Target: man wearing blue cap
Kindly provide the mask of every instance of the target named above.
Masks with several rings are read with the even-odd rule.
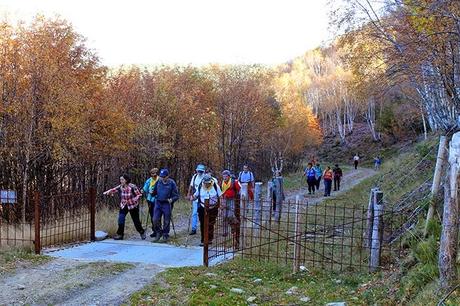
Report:
[[[191,225],[191,230],[190,235],[194,235],[197,233],[198,217],[198,200],[193,200],[193,195],[197,190],[204,176],[206,169],[205,165],[201,164],[198,164],[196,168],[196,172],[193,176],[188,190],[187,197],[191,202],[192,200],[192,208],[191,221],[190,219]]]
[[[175,181],[169,178],[169,171],[166,169],[162,169],[160,172],[160,179],[155,185],[152,192],[152,196],[156,196],[156,204],[154,210],[154,224],[156,236],[155,237],[154,242],[158,242],[162,238],[162,242],[168,242],[169,238],[170,224],[171,218],[172,204],[179,199],[179,195],[178,190]],[[161,228],[161,218],[163,215],[163,228]]]

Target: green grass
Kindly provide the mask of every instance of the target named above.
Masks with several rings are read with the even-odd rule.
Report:
[[[158,280],[153,284],[147,286],[142,290],[130,297],[130,304],[137,305],[249,305],[247,298],[256,297],[252,303],[263,305],[297,305],[308,304],[300,300],[305,297],[310,298],[309,305],[323,305],[330,302],[339,301],[345,301],[349,305],[366,305],[374,303],[385,304],[384,292],[376,288],[369,291],[362,290],[362,285],[380,278],[380,274],[370,275],[366,273],[358,274],[336,273],[317,271],[306,271],[293,274],[289,268],[280,266],[271,263],[236,259],[230,262],[214,267],[180,268],[170,269],[160,274]],[[244,290],[242,294],[230,292],[232,288],[238,288]],[[286,292],[293,287],[297,287],[291,295]],[[261,278],[261,282],[254,281]]]
[[[52,259],[51,257],[42,255],[37,255],[26,249],[10,248],[12,249],[4,249],[0,251],[0,275],[4,273],[8,273],[14,271],[17,267],[22,266],[34,266],[46,263]]]

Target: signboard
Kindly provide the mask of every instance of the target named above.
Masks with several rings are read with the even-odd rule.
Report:
[[[3,204],[13,204],[17,203],[17,196],[16,191],[10,190],[0,190],[0,203]]]

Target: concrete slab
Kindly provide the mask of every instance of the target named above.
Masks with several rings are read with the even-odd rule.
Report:
[[[180,247],[166,244],[154,243],[147,241],[133,241],[108,239],[107,240],[89,243],[55,251],[45,251],[44,254],[53,257],[89,261],[103,261],[122,262],[137,263],[154,264],[163,267],[201,266],[203,263],[203,250],[199,247]]]

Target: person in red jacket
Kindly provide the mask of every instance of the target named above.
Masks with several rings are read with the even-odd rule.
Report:
[[[323,176],[325,187],[325,192],[324,196],[326,196],[326,197],[331,195],[332,181],[334,177],[333,171],[332,171],[331,167],[327,166],[326,170],[324,171]]]
[[[236,250],[239,246],[240,226],[240,211],[239,194],[241,186],[238,180],[232,178],[229,170],[225,170],[221,173],[223,178],[221,188],[223,196],[222,197],[222,208],[224,211],[224,236],[228,236],[228,226],[230,224],[233,241],[233,245]]]

